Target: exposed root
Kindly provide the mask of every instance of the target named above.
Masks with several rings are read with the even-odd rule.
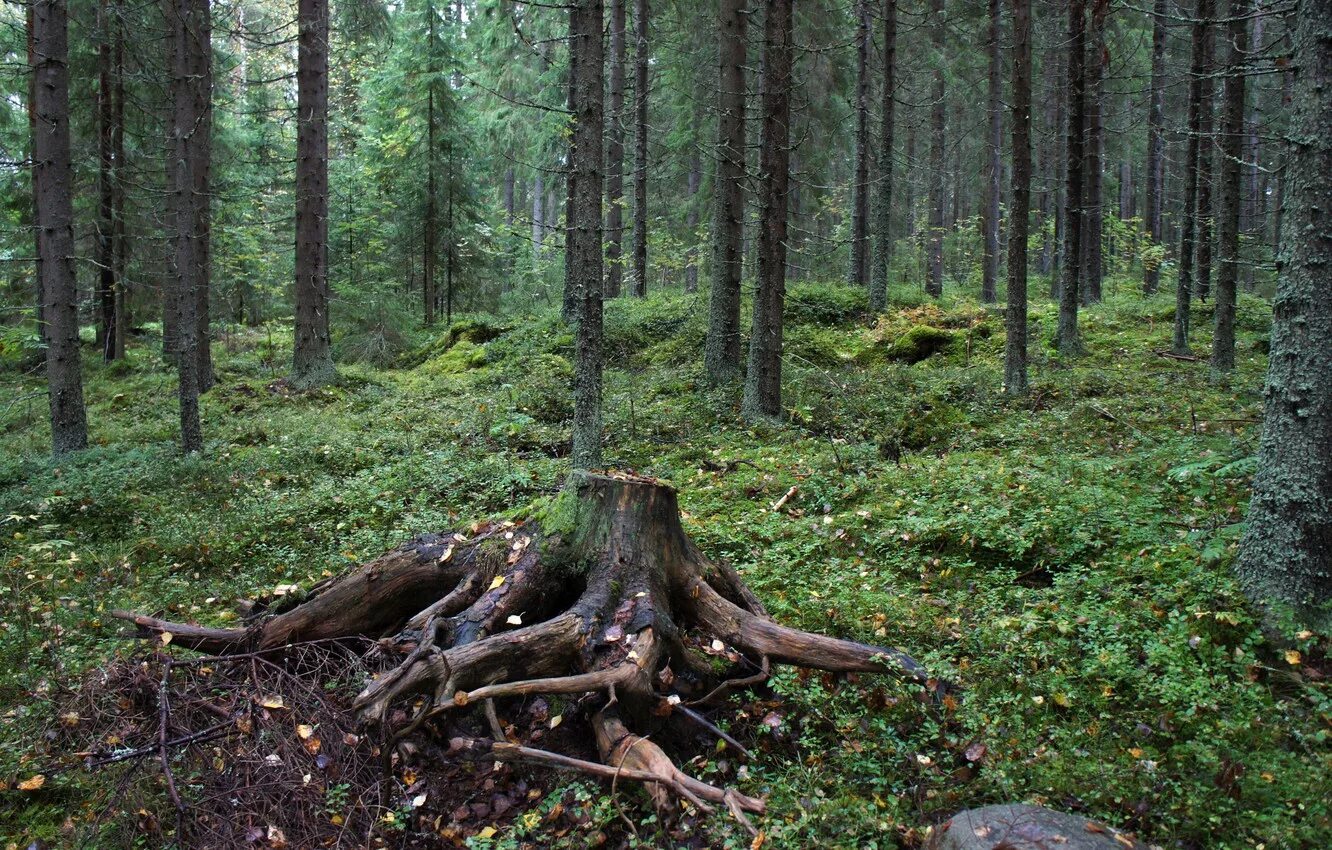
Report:
[[[522,524],[496,523],[475,530],[471,540],[458,534],[426,536],[317,587],[303,602],[240,629],[214,629],[118,612],[149,636],[171,632],[173,645],[231,654],[282,649],[292,642],[357,637],[374,639],[400,628],[396,637],[378,641],[376,652],[396,665],[372,678],[352,704],[362,719],[399,726],[385,759],[407,738],[436,727],[428,722],[448,711],[482,705],[494,740],[454,738],[451,750],[506,760],[538,761],[606,778],[642,782],[659,809],[683,799],[702,812],[723,806],[752,831],[746,813],[763,813],[764,801],[688,777],[644,732],[675,710],[748,757],[744,745],[686,706],[717,702],[730,692],[762,683],[774,661],[839,672],[885,672],[915,683],[927,683],[925,668],[900,651],[795,630],[772,621],[759,600],[731,567],[709,561],[683,533],[674,489],[655,481],[626,475],[576,476],[543,517]],[[593,730],[603,765],[507,741],[495,701],[551,695],[591,695],[594,701]],[[702,654],[688,648],[719,640],[740,653],[751,674],[723,679]]]

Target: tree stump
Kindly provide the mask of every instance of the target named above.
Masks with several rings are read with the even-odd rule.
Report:
[[[705,558],[683,530],[674,487],[637,475],[575,473],[563,491],[527,520],[484,523],[470,534],[426,535],[313,588],[297,605],[261,616],[245,629],[204,628],[118,611],[149,637],[170,631],[174,645],[225,655],[280,648],[298,642],[396,634],[387,642],[406,654],[401,664],[367,684],[354,703],[365,720],[385,724],[391,707],[420,703],[399,738],[446,711],[485,704],[495,739],[454,739],[452,748],[502,759],[546,761],[608,777],[644,781],[659,806],[682,796],[704,810],[720,802],[740,818],[763,809],[762,801],[699,782],[679,772],[660,747],[632,732],[646,730],[654,717],[717,700],[731,689],[761,682],[774,662],[832,671],[890,673],[925,685],[926,670],[900,650],[871,646],[793,629],[774,622],[734,570]],[[507,742],[495,721],[492,700],[519,696],[604,694],[592,727],[603,766]],[[729,678],[717,673],[696,646],[715,646],[717,640],[743,657],[750,672]]]

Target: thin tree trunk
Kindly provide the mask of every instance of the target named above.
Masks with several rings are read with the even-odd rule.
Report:
[[[1080,296],[1083,305],[1101,302],[1104,269],[1103,238],[1105,210],[1103,164],[1104,127],[1103,116],[1103,86],[1107,53],[1105,41],[1105,25],[1110,0],[1091,0],[1091,31],[1088,41],[1089,52],[1084,69],[1087,79],[1085,93],[1087,134],[1084,141],[1084,190],[1086,199],[1083,209],[1084,276],[1080,286]]]
[[[1028,389],[1027,362],[1027,331],[1028,223],[1030,207],[1031,157],[1031,114],[1032,60],[1030,0],[1013,0],[1012,145],[1012,204],[1009,215],[1008,256],[1004,390],[1010,396],[1024,396]]]
[[[1195,284],[1194,290],[1201,301],[1206,301],[1210,294],[1213,259],[1214,218],[1213,201],[1214,164],[1216,141],[1214,130],[1214,75],[1216,70],[1215,55],[1215,22],[1212,18],[1216,10],[1216,0],[1209,0],[1208,18],[1204,22],[1204,61],[1200,82],[1199,140],[1197,204],[1196,213],[1196,235],[1194,268]]]
[[[296,189],[296,323],[291,382],[298,387],[313,387],[328,383],[335,378],[331,349],[329,318],[329,292],[327,258],[328,168],[327,114],[328,110],[328,43],[329,21],[327,0],[298,0],[297,136]]]
[[[626,50],[626,0],[611,0],[610,41],[610,66],[609,79],[610,109],[607,118],[609,137],[606,168],[608,173],[607,188],[606,257],[607,261],[606,296],[612,298],[620,295],[623,278],[623,257],[624,161],[625,129],[624,98]]]
[[[697,291],[698,279],[696,234],[699,222],[698,195],[701,185],[701,158],[698,152],[698,144],[695,138],[689,161],[689,169],[687,178],[688,206],[685,222],[689,247],[686,253],[685,277],[684,286],[686,292],[692,293]]]
[[[1220,256],[1215,307],[1215,319],[1211,367],[1214,374],[1222,375],[1233,371],[1235,363],[1235,318],[1240,259],[1240,224],[1245,133],[1246,63],[1249,47],[1249,28],[1250,0],[1231,0],[1229,8],[1227,74],[1224,81],[1222,125],[1220,129],[1220,156],[1218,226],[1218,244]]]
[[[546,229],[543,206],[545,193],[544,174],[538,169],[534,178],[531,207],[532,211],[531,236],[532,242],[532,262],[534,269],[539,264],[542,254]]]
[[[425,325],[431,325],[435,322],[437,298],[436,287],[437,250],[438,242],[436,167],[435,158],[436,145],[435,92],[435,76],[437,72],[435,65],[436,14],[433,3],[427,2],[425,7],[427,19],[427,90],[426,196],[422,253],[423,263],[423,281],[422,285],[423,317]]]
[[[575,188],[568,232],[571,281],[577,308],[575,340],[574,416],[572,430],[572,461],[574,469],[587,470],[601,466],[602,409],[602,367],[603,254],[602,237],[604,60],[602,0],[578,0],[570,9],[570,50],[577,58],[571,81],[571,97],[573,108],[571,166],[570,179]]]
[[[1211,35],[1209,22],[1214,8],[1214,0],[1196,0],[1192,30],[1192,49],[1191,53],[1185,178],[1176,299],[1172,346],[1173,353],[1184,355],[1190,352],[1189,337],[1191,326],[1191,301],[1195,286],[1194,265],[1198,227],[1197,204],[1200,176],[1199,164],[1202,145],[1204,74],[1208,72]]]
[[[981,300],[985,303],[994,303],[997,299],[996,287],[999,270],[999,224],[1002,167],[1002,116],[1000,111],[1002,82],[1000,41],[1001,13],[1001,0],[988,0],[989,12],[988,50],[989,56],[988,93],[988,126],[983,227],[982,285]]]
[[[454,182],[456,178],[453,145],[451,139],[448,144],[446,156],[447,160],[446,207],[446,276],[444,304],[445,308],[446,324],[451,325],[454,298],[455,248],[454,215]]]
[[[1067,224],[1067,199],[1064,193],[1067,181],[1067,108],[1069,97],[1069,77],[1067,67],[1067,49],[1053,56],[1055,67],[1050,84],[1049,94],[1054,102],[1055,118],[1051,128],[1053,162],[1053,205],[1054,211],[1052,255],[1049,270],[1049,295],[1052,300],[1058,300],[1060,296]]]
[[[202,87],[199,53],[205,48],[205,19],[208,14],[207,0],[176,0],[171,8],[173,43],[171,90],[173,103],[172,128],[172,216],[174,223],[171,275],[173,294],[170,303],[175,319],[175,360],[179,377],[178,389],[181,443],[186,454],[202,451],[202,435],[199,408],[200,378],[198,371],[197,289],[201,284],[198,204],[196,171],[199,161],[194,149],[203,124],[206,94]]]
[[[1065,233],[1062,282],[1060,292],[1056,343],[1059,351],[1065,354],[1079,354],[1082,348],[1078,326],[1079,278],[1083,268],[1081,255],[1084,214],[1083,203],[1084,131],[1086,115],[1085,91],[1086,75],[1084,69],[1086,55],[1085,0],[1069,0],[1068,78],[1068,124],[1066,150]]]
[[[82,387],[74,249],[70,127],[67,4],[62,0],[35,0],[33,7],[33,114],[35,119],[32,144],[35,193],[36,248],[47,343],[46,363],[53,455],[58,456],[87,447],[87,426]]]
[[[1259,464],[1236,569],[1246,590],[1257,599],[1291,606],[1316,629],[1332,626],[1328,604],[1332,599],[1332,286],[1328,285],[1328,259],[1332,254],[1332,112],[1332,0],[1301,0],[1298,6],[1291,138],[1285,175],[1290,234],[1300,234],[1283,243],[1274,312]]]
[[[882,0],[883,34],[883,87],[881,101],[881,124],[878,157],[879,170],[878,187],[874,209],[874,248],[869,297],[870,307],[873,312],[883,311],[887,305],[888,279],[893,247],[892,212],[894,125],[895,112],[897,13],[896,0]],[[908,204],[906,216],[912,215]]]
[[[869,0],[856,0],[857,79],[855,100],[856,118],[852,205],[851,253],[847,279],[851,285],[864,286],[868,284],[870,161],[869,115],[870,83],[869,61],[872,39]]]
[[[762,133],[760,144],[760,219],[763,223],[758,236],[758,269],[749,356],[744,389],[743,410],[750,418],[775,418],[781,414],[781,374],[783,343],[783,321],[786,264],[787,200],[789,176],[790,100],[793,49],[792,0],[765,0],[765,24],[763,60]]]
[[[114,293],[114,308],[115,322],[113,359],[123,359],[129,330],[129,293],[127,277],[129,246],[126,229],[125,152],[125,35],[123,18],[124,5],[117,2],[113,75],[114,81],[114,112],[112,122],[112,155],[115,166],[113,186],[113,248],[112,252],[113,274],[116,283]]]
[[[577,153],[578,137],[572,132],[569,137],[568,165],[565,171],[565,207],[564,264],[565,279],[562,306],[562,316],[565,322],[572,324],[578,322],[582,307],[578,286],[580,272],[575,266],[577,259],[573,249],[576,196],[577,169],[574,164]],[[587,51],[576,49],[571,31],[567,94],[567,105],[570,115],[576,115],[578,107],[576,91],[579,62],[588,55]],[[557,221],[554,199],[549,197],[546,206],[551,222]],[[576,6],[570,6],[570,16],[576,15]],[[600,134],[604,133],[604,127],[598,127]],[[602,142],[599,135],[597,145],[601,146]],[[601,101],[604,107],[604,93]],[[599,194],[602,187],[598,187]]]
[[[195,300],[194,319],[196,324],[195,339],[198,385],[201,394],[209,391],[216,382],[211,354],[211,320],[210,309],[211,287],[211,139],[213,123],[212,94],[213,81],[211,39],[211,20],[208,0],[197,0],[200,6],[199,35],[192,58],[201,112],[195,132],[191,136],[191,154],[195,160],[190,173],[194,181],[194,200],[197,276],[194,290]]]
[[[930,203],[926,292],[937,299],[943,294],[943,249],[946,197],[945,178],[946,83],[944,73],[944,43],[945,37],[944,0],[931,0],[930,13],[934,55],[930,157]]]
[[[646,296],[647,242],[648,211],[647,206],[648,90],[649,50],[648,31],[649,17],[648,0],[635,0],[635,122],[634,193],[635,197],[633,231],[633,295],[640,297]]]
[[[99,314],[97,329],[97,342],[104,358],[108,361],[115,359],[117,350],[116,292],[114,249],[116,164],[113,145],[115,110],[112,70],[113,53],[111,12],[108,0],[100,0],[98,7],[98,68],[99,74],[97,107],[98,129],[98,188],[99,204],[96,228],[96,268],[98,279],[97,297]]]
[[[746,90],[745,68],[746,62],[747,17],[746,0],[718,0],[719,41],[717,170],[714,185],[712,285],[709,302],[709,323],[705,346],[705,370],[712,382],[732,381],[739,375],[741,350],[740,323],[740,298],[744,251],[744,183],[746,168],[745,112]]]
[[[1163,239],[1164,176],[1165,172],[1164,104],[1165,94],[1165,61],[1167,0],[1155,0],[1153,11],[1153,30],[1147,149],[1145,211],[1147,235],[1153,247],[1162,245]],[[1159,289],[1161,257],[1153,257],[1144,263],[1144,294],[1153,294]]]

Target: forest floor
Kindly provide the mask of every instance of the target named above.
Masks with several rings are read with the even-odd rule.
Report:
[[[872,676],[836,677],[785,670],[714,718],[754,753],[749,761],[706,740],[678,757],[688,772],[768,799],[769,813],[757,821],[768,847],[917,847],[926,828],[965,806],[1025,799],[1101,818],[1166,848],[1321,848],[1332,830],[1332,693],[1326,640],[1293,630],[1264,632],[1229,571],[1255,460],[1269,308],[1242,298],[1237,373],[1228,387],[1208,380],[1209,304],[1195,314],[1197,362],[1168,358],[1173,298],[1141,299],[1124,280],[1121,293],[1081,315],[1088,355],[1070,362],[1051,352],[1054,305],[1033,305],[1032,395],[1012,402],[1001,394],[1002,316],[973,302],[902,297],[871,327],[861,293],[836,286],[794,285],[788,298],[785,426],[749,426],[739,417],[736,388],[708,389],[700,374],[706,299],[675,294],[607,305],[607,465],[668,479],[678,486],[687,529],[706,554],[732,562],[777,618],[805,629],[900,646],[959,687],[938,710],[922,704],[909,687]],[[344,365],[338,386],[301,395],[284,389],[284,328],[233,330],[215,344],[220,383],[203,400],[206,453],[179,457],[173,379],[148,336],[115,366],[84,360],[92,449],[53,465],[42,397],[0,408],[0,781],[0,844],[71,846],[100,821],[99,846],[163,846],[153,808],[166,806],[151,763],[140,797],[122,797],[104,773],[88,773],[66,743],[87,719],[69,711],[68,692],[111,659],[145,651],[107,615],[118,607],[213,623],[235,621],[234,600],[312,583],[423,532],[465,527],[485,517],[507,516],[556,490],[566,474],[572,337],[553,315],[522,319],[468,319],[432,333],[394,369]],[[724,816],[663,826],[640,791],[517,766],[503,769],[531,785],[486,784],[454,765],[449,796],[411,808],[412,776],[398,775],[402,845],[435,846],[750,846],[750,837]],[[522,794],[496,806],[491,792],[515,786]],[[328,788],[330,817],[342,801]]]

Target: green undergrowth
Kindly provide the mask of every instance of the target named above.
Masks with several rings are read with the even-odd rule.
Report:
[[[1031,396],[1015,402],[1001,395],[1002,313],[964,300],[935,305],[905,293],[883,316],[869,317],[862,293],[839,286],[793,286],[788,305],[784,425],[749,426],[739,417],[739,388],[708,386],[700,367],[707,293],[617,300],[607,305],[606,458],[610,466],[668,478],[679,486],[688,529],[705,553],[731,561],[778,618],[807,629],[902,646],[958,687],[937,709],[922,705],[912,689],[870,675],[845,679],[784,670],[769,695],[717,716],[756,752],[751,763],[709,748],[683,753],[691,772],[769,798],[765,847],[916,847],[923,829],[963,806],[1031,799],[1122,825],[1167,848],[1321,847],[1332,828],[1332,712],[1318,635],[1265,632],[1230,575],[1259,431],[1267,307],[1242,300],[1236,374],[1226,386],[1210,381],[1206,363],[1169,359],[1171,298],[1118,295],[1080,318],[1088,355],[1069,361],[1050,348],[1057,311],[1044,301],[1031,305]],[[145,340],[113,367],[85,360],[92,449],[56,464],[48,460],[44,402],[33,379],[18,379],[19,400],[0,411],[0,503],[3,606],[0,610],[0,779],[51,773],[40,792],[1,791],[0,832],[9,841],[67,843],[87,816],[100,779],[73,767],[56,773],[42,745],[59,691],[125,647],[107,614],[113,608],[143,609],[207,623],[227,623],[234,599],[313,582],[424,531],[460,528],[484,516],[515,515],[557,490],[568,470],[572,335],[555,314],[524,318],[472,318],[435,331],[388,369],[343,365],[337,386],[295,395],[281,383],[285,329],[238,331],[216,345],[220,383],[203,399],[206,453],[181,459],[175,446],[174,381]],[[638,792],[573,782],[587,824],[561,837],[523,817],[470,846],[584,846],[598,831],[622,829],[621,810],[637,823],[640,845],[668,843]],[[748,847],[750,838],[721,815],[701,826],[708,846]],[[1204,305],[1195,319],[1195,350],[1206,358],[1211,317]]]

